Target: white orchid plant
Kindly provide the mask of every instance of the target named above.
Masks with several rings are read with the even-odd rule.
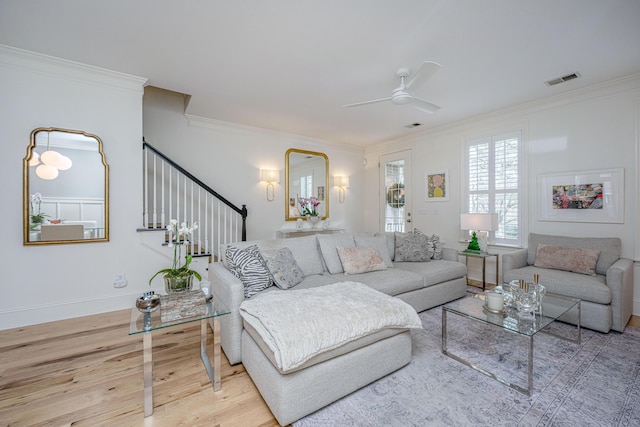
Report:
[[[34,224],[39,224],[43,223],[45,218],[47,215],[41,212],[42,195],[38,191],[30,196],[31,213],[31,222]],[[36,205],[37,207],[37,214],[36,211]]]
[[[172,267],[160,270],[153,275],[149,281],[149,286],[157,275],[162,274],[166,277],[184,277],[194,275],[200,282],[202,278],[198,272],[189,268],[192,258],[191,254],[185,251],[185,263],[180,266],[182,258],[182,246],[190,241],[188,237],[193,235],[194,231],[199,227],[195,221],[190,227],[184,221],[178,226],[177,220],[171,219],[167,227],[168,237],[168,247],[173,247],[174,250]]]

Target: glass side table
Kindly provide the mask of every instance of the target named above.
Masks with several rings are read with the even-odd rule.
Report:
[[[144,416],[147,417],[153,414],[153,382],[152,373],[153,369],[152,350],[152,332],[159,329],[188,324],[192,322],[200,321],[201,327],[201,358],[214,390],[218,392],[221,388],[220,357],[220,334],[219,317],[230,313],[228,308],[215,297],[204,302],[204,309],[198,314],[163,322],[161,317],[162,303],[160,308],[150,313],[142,313],[134,306],[131,311],[129,335],[142,334],[143,342],[144,404]],[[213,336],[212,351],[213,365],[207,352],[207,327],[209,323],[212,328]],[[180,294],[168,296],[160,296],[163,303],[167,298],[175,298],[173,306],[180,306]]]
[[[469,258],[477,258],[481,259],[482,267],[482,290],[485,291],[486,289],[486,259],[491,257],[495,257],[496,261],[495,262],[496,286],[498,285],[499,263],[499,257],[497,253],[493,253],[483,252],[478,253],[465,251],[459,251],[457,255],[465,257],[465,264],[468,268],[468,262]],[[467,275],[467,283],[469,286],[469,279]]]

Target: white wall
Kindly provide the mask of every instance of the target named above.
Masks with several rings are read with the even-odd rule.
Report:
[[[364,180],[363,151],[324,141],[320,141],[294,135],[241,126],[197,117],[184,117],[184,95],[147,86],[144,98],[144,137],[147,142],[171,158],[237,206],[248,205],[247,240],[274,238],[276,231],[282,228],[295,228],[295,221],[285,222],[285,153],[290,147],[325,153],[329,159],[329,170],[330,180],[328,190],[330,217],[332,227],[341,227],[350,232],[366,231],[363,222]],[[266,201],[266,183],[259,181],[259,169],[280,169],[281,182],[275,185],[275,200],[271,202]],[[346,199],[344,203],[338,203],[338,189],[332,186],[333,175],[350,175],[350,187],[346,189]]]
[[[141,261],[148,251],[140,245],[135,230],[139,223],[141,160],[143,79],[102,70],[0,46],[0,134],[4,155],[4,166],[0,168],[1,192],[3,202],[0,232],[4,237],[0,268],[2,280],[0,287],[0,330],[14,327],[130,307],[134,299],[147,285],[150,269],[141,267]],[[104,143],[104,150],[111,169],[110,184],[111,205],[110,209],[111,241],[104,243],[22,246],[22,160],[25,156],[31,129],[50,126],[85,131],[100,136]],[[116,273],[127,273],[130,286],[116,290],[112,284]]]
[[[640,259],[640,239],[638,198],[639,168],[640,76],[632,76],[628,78],[527,105],[515,107],[489,115],[466,121],[367,150],[366,187],[367,227],[372,228],[378,224],[378,173],[377,162],[380,155],[408,148],[412,149],[412,196],[413,226],[426,232],[439,234],[448,246],[461,248],[465,246],[460,242],[459,217],[462,204],[462,156],[464,144],[467,140],[517,129],[523,129],[526,145],[524,226],[526,235],[530,232],[576,236],[608,236],[621,238],[623,243],[622,256],[636,260]],[[624,224],[550,222],[538,220],[537,177],[542,174],[607,169],[625,168]],[[450,173],[450,199],[446,202],[424,202],[424,171],[448,169]],[[636,261],[634,304],[634,314],[640,315],[640,269]],[[490,274],[487,281],[493,282],[495,278]],[[493,248],[500,253],[507,248]],[[494,266],[488,266],[488,272],[494,271]]]

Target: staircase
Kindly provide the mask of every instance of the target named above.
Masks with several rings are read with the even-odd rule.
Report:
[[[171,219],[176,219],[179,224],[184,222],[189,225],[197,223],[198,227],[195,231],[192,239],[188,244],[188,251],[195,257],[210,257],[207,263],[218,260],[218,248],[224,243],[246,240],[247,206],[237,207],[165,155],[143,140],[143,211],[142,226],[137,231],[156,231],[163,232],[163,243],[168,241],[166,230],[167,225]]]

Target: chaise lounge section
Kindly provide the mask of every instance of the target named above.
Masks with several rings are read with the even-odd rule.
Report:
[[[268,344],[269,331],[256,331],[256,322],[248,323],[245,311],[249,304],[263,302],[279,309],[295,305],[284,297],[304,296],[340,286],[365,288],[372,296],[362,298],[361,306],[371,303],[371,309],[401,304],[391,312],[407,310],[418,318],[416,313],[464,296],[466,292],[466,266],[458,261],[456,250],[439,247],[437,236],[425,236],[417,233],[346,234],[318,235],[289,239],[267,240],[234,243],[221,246],[221,262],[210,264],[209,275],[213,294],[224,302],[232,313],[220,319],[221,345],[231,364],[242,362],[279,423],[286,425],[396,370],[411,361],[411,327],[421,327],[416,322],[378,328],[356,339],[349,339],[316,356],[299,368],[284,371],[275,361],[276,357]],[[275,253],[292,257],[294,266],[273,265],[285,272],[271,271],[272,278],[295,277],[292,271],[299,267],[299,282],[287,290],[272,286],[248,296],[246,284],[233,271],[237,251],[255,252],[256,248],[267,259]],[[352,327],[348,318],[332,329],[332,333],[344,333]],[[328,324],[321,313],[314,312],[318,325]],[[373,252],[373,258],[360,263],[357,257]],[[429,248],[410,245],[417,240],[429,242]],[[351,313],[350,309],[326,314],[332,316],[341,312]],[[309,334],[322,333],[309,328]],[[379,314],[372,314],[373,319],[379,319]]]

